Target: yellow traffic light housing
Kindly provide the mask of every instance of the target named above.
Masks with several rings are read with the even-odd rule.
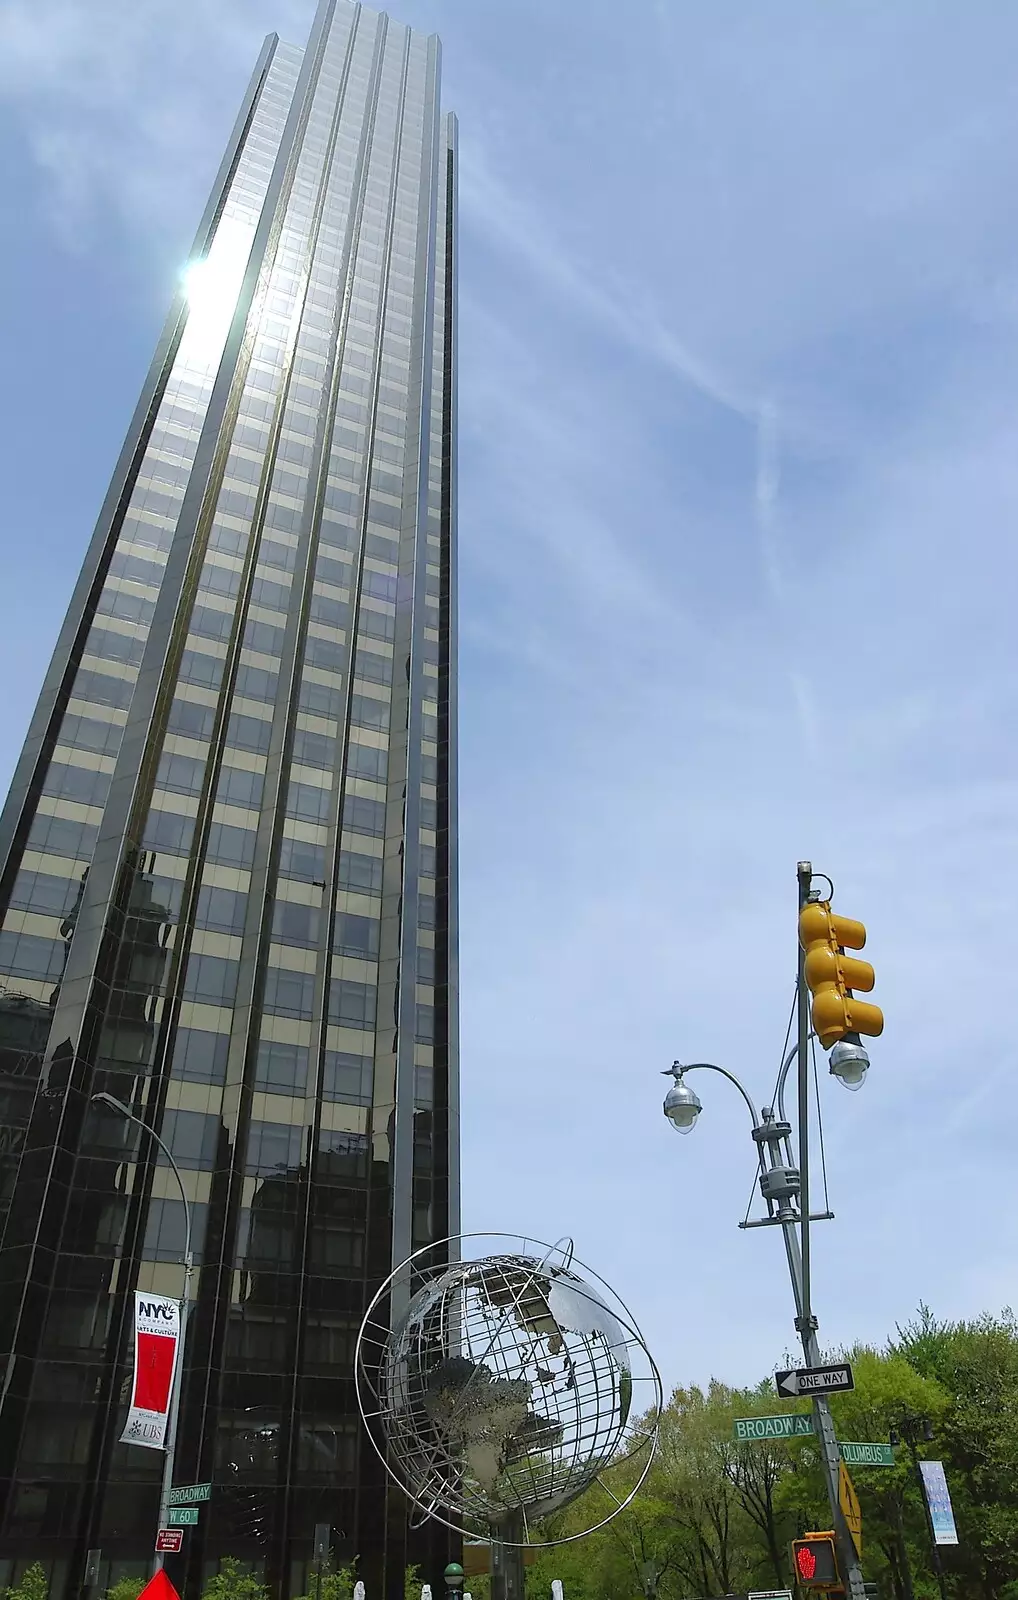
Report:
[[[825,1051],[849,1034],[879,1035],[883,1028],[883,1014],[877,1006],[857,999],[854,991],[870,992],[874,984],[874,971],[869,963],[846,955],[845,950],[863,949],[867,932],[861,922],[834,914],[828,902],[816,901],[803,906],[799,919],[799,941],[805,953],[805,979],[813,997],[811,1014],[813,1027]]]
[[[792,1541],[792,1565],[795,1582],[802,1588],[813,1589],[835,1589],[841,1587],[842,1583],[837,1561],[835,1536],[832,1530],[827,1532],[811,1533]]]

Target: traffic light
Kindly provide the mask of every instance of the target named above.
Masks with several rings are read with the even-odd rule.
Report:
[[[802,907],[799,919],[799,941],[805,953],[805,978],[813,997],[811,1014],[814,1029],[825,1051],[847,1036],[853,1034],[880,1035],[883,1027],[883,1014],[877,1006],[857,999],[853,991],[870,992],[875,982],[871,964],[846,955],[844,949],[857,950],[865,946],[866,930],[861,922],[832,913],[829,902],[811,902]]]
[[[834,1532],[808,1533],[792,1542],[792,1561],[795,1580],[800,1586],[808,1588],[830,1588],[840,1586],[842,1582],[837,1563]]]

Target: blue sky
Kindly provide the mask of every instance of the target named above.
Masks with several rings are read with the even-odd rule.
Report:
[[[668,0],[406,0],[399,17],[444,36],[446,101],[461,117],[462,990],[465,1220],[471,1227],[574,1235],[578,1251],[631,1303],[669,1380],[756,1380],[794,1340],[780,1243],[773,1233],[738,1233],[753,1173],[744,1110],[721,1081],[701,1081],[702,1126],[680,1142],[661,1119],[662,1070],[675,1056],[724,1062],[766,1100],[784,1035],[795,965],[795,860],[806,855],[837,881],[837,908],[866,921],[886,1028],[861,1095],[822,1084],[834,1221],[816,1230],[816,1300],[825,1344],[882,1338],[923,1299],[942,1315],[968,1315],[1016,1300],[1012,910],[1018,891],[1018,667],[1011,616],[1018,593],[1018,211],[1018,9],[976,0],[967,5]],[[158,329],[263,34],[303,41],[313,8],[306,0],[0,0],[0,294],[7,608],[0,637],[0,764],[10,769]]]

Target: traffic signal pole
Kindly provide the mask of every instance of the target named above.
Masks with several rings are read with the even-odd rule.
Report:
[[[812,1313],[811,1288],[809,1158],[809,1060],[810,1004],[805,971],[806,952],[800,940],[798,947],[797,1009],[797,1044],[799,1219],[798,1233],[790,1200],[786,1197],[778,1206],[796,1309],[796,1328],[800,1335],[806,1366],[812,1368],[822,1365],[817,1336],[818,1321]],[[863,1577],[855,1545],[841,1511],[839,1487],[840,1455],[827,1396],[813,1395],[814,1427],[819,1446],[838,1546],[841,1571],[851,1600],[865,1600]],[[797,863],[798,912],[809,903],[813,872],[809,860]]]

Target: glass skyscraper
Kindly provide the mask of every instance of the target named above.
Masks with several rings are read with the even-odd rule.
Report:
[[[90,1099],[103,1090],[124,1102],[171,1146],[191,1203],[197,1252],[175,1480],[213,1483],[212,1497],[168,1570],[190,1597],[225,1555],[253,1564],[282,1599],[307,1592],[316,1531],[325,1528],[337,1564],[357,1557],[370,1600],[401,1598],[408,1562],[435,1585],[453,1547],[442,1528],[414,1528],[357,1423],[351,1356],[362,1311],[379,1282],[416,1247],[458,1232],[455,712],[455,121],[439,113],[440,43],[346,0],[322,0],[305,50],[266,40],[135,412],[37,705],[0,828],[0,1585],[42,1559],[56,1600],[84,1593],[89,1551],[101,1551],[97,1586],[149,1568],[156,1525],[162,1453],[119,1443],[130,1379],[133,1290],[180,1295],[185,1213],[170,1169],[148,1136]]]

